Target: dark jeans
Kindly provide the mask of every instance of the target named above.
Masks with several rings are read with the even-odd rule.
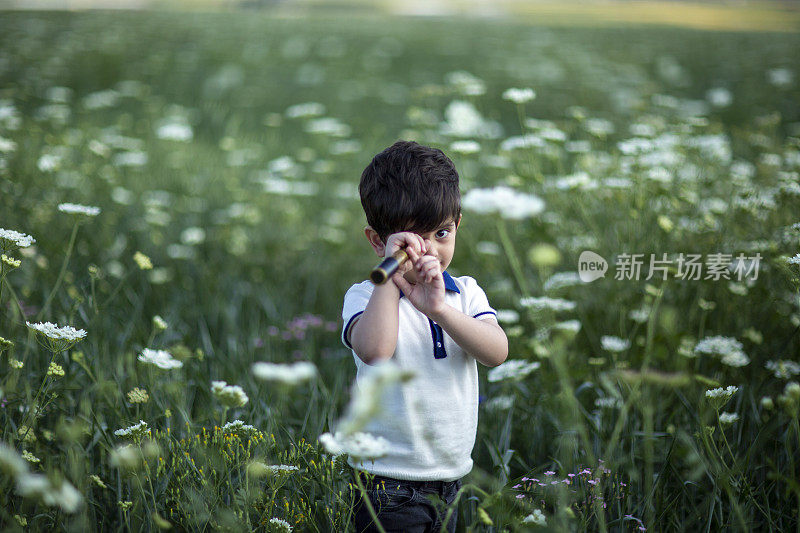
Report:
[[[449,481],[417,481],[401,480],[375,475],[371,483],[365,474],[359,474],[375,511],[381,524],[386,532],[423,533],[455,532],[457,513],[455,507],[443,531],[442,526],[448,511],[447,507],[455,500],[458,491],[462,485],[461,480]],[[371,533],[380,531],[374,523],[357,485],[354,480],[353,487],[356,493],[353,517],[356,533]]]

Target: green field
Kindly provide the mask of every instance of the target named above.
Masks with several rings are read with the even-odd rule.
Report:
[[[526,531],[540,527],[524,519],[539,510],[551,530],[634,531],[798,530],[800,506],[800,377],[800,33],[706,31],[646,26],[526,25],[500,21],[366,16],[273,17],[267,12],[205,13],[130,12],[44,13],[3,12],[0,18],[0,228],[30,235],[36,242],[21,248],[0,231],[0,416],[4,446],[0,446],[0,524],[6,530],[189,530],[282,531],[278,518],[299,531],[346,531],[353,499],[345,457],[328,454],[318,441],[346,412],[356,365],[340,339],[342,295],[365,278],[377,259],[366,242],[356,184],[371,156],[401,137],[440,148],[456,162],[463,193],[501,186],[542,199],[545,210],[533,216],[466,202],[451,273],[476,277],[501,317],[510,342],[509,362],[495,370],[479,365],[481,404],[473,468],[458,506],[459,531]],[[257,379],[250,368],[259,362],[313,362],[318,376],[294,385]],[[74,346],[55,346],[25,324],[47,321],[87,331]],[[607,276],[587,284],[577,279],[578,257],[588,249],[609,261]],[[614,279],[622,254],[645,254],[641,278]],[[706,262],[700,280],[681,277],[679,254],[700,254]],[[166,350],[183,366],[167,370],[138,360],[145,349]],[[241,387],[249,401],[243,405],[211,391],[216,379]],[[502,97],[508,88],[534,88],[535,99],[519,104]],[[58,209],[63,202],[100,207],[97,216],[73,215]],[[670,269],[646,279],[650,255],[670,258]],[[734,269],[760,258],[756,277]],[[512,361],[540,363],[515,372]],[[148,429],[114,434],[144,421]]]

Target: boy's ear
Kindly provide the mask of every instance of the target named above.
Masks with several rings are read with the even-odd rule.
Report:
[[[456,229],[458,229],[460,225],[462,218],[462,214],[460,213],[457,221],[456,222]]]
[[[379,257],[383,257],[385,252],[385,243],[383,243],[377,231],[376,231],[369,225],[365,227],[364,231],[367,238],[376,253]]]

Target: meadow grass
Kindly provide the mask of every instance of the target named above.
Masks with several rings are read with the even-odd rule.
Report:
[[[355,495],[344,456],[328,454],[317,438],[334,429],[346,407],[355,370],[352,354],[340,343],[342,297],[349,286],[365,279],[376,259],[365,242],[356,182],[371,156],[400,137],[439,147],[452,157],[461,175],[466,208],[450,273],[475,276],[500,314],[512,348],[506,366],[480,370],[481,403],[473,469],[459,498],[458,521],[462,530],[519,531],[542,526],[558,530],[794,530],[798,523],[800,266],[800,63],[797,34],[714,32],[644,28],[567,28],[475,21],[366,18],[275,19],[264,13],[8,13],[0,19],[0,227],[32,236],[34,244],[4,232],[0,278],[0,379],[2,424],[0,521],[6,529],[63,530],[272,530],[345,531]],[[252,364],[312,362],[317,376],[292,383],[256,378]],[[592,249],[610,263],[605,277],[587,284],[577,279],[578,258]],[[646,254],[639,279],[616,279],[621,254]],[[680,279],[678,254],[701,254],[704,271],[700,279]],[[646,279],[651,255],[671,258],[669,270]],[[64,212],[66,202],[101,208],[96,216]],[[534,88],[535,99],[516,103],[507,88]],[[525,214],[533,201],[534,194],[545,209]],[[757,275],[740,275],[759,257]],[[481,189],[485,199],[477,205],[467,199]]]

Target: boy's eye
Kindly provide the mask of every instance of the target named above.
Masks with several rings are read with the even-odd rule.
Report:
[[[450,231],[447,229],[440,229],[435,234],[437,238],[443,238],[449,235]]]

